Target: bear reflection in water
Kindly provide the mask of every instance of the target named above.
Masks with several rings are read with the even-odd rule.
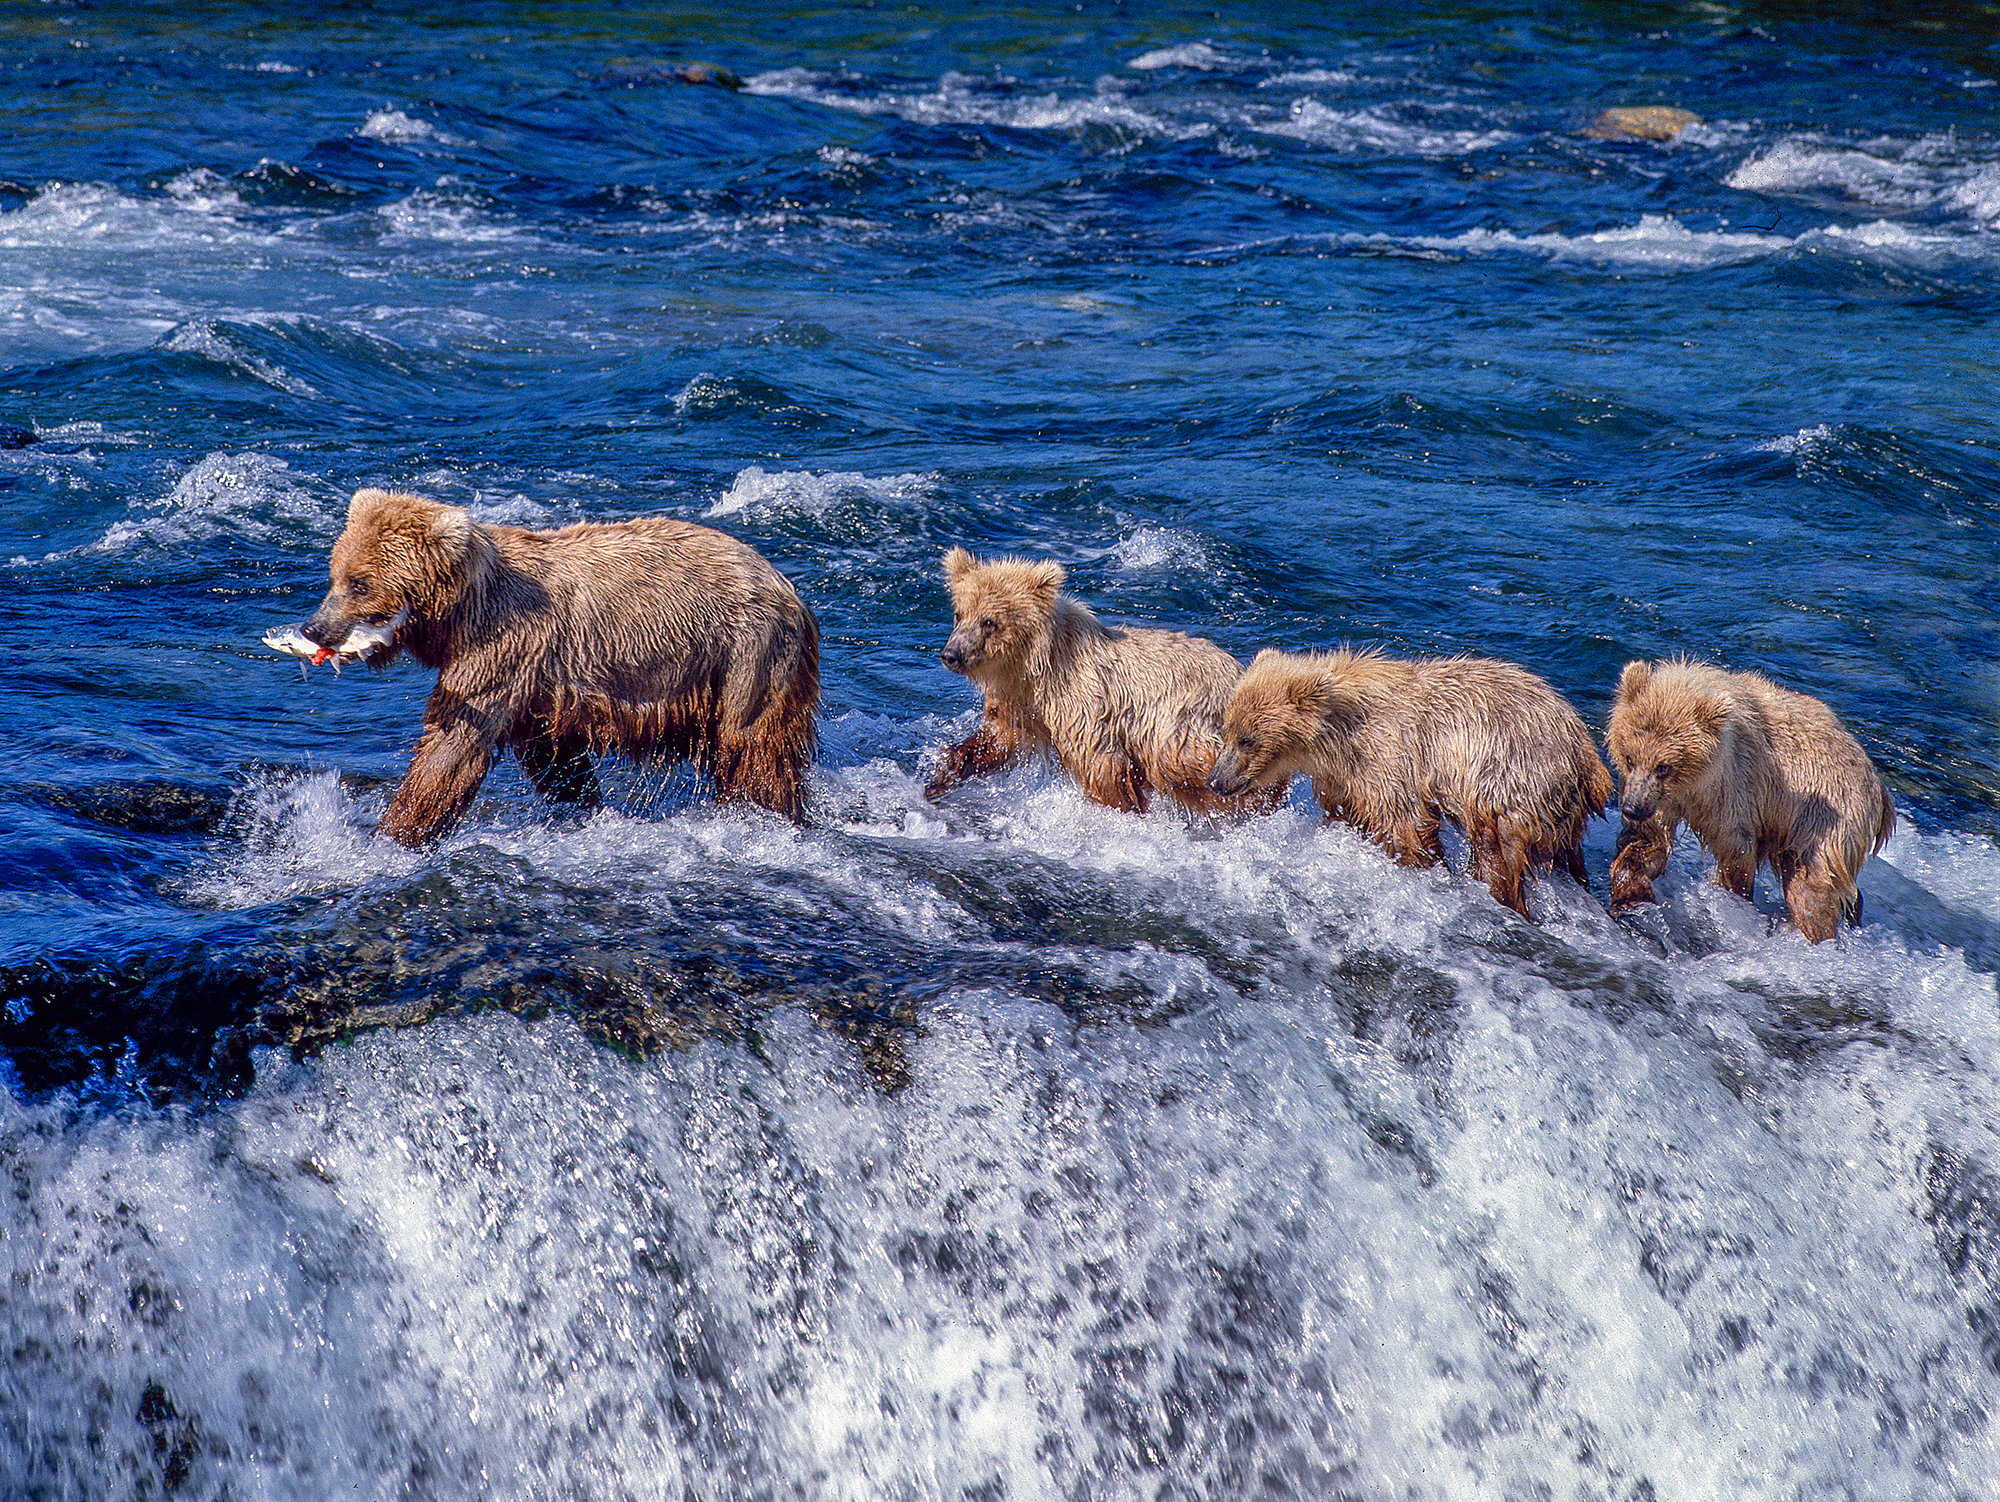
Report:
[[[378,668],[403,651],[439,674],[413,760],[377,830],[413,847],[441,837],[463,816],[496,753],[512,749],[540,794],[555,801],[593,808],[602,801],[591,754],[608,751],[692,762],[712,779],[719,798],[750,801],[794,819],[802,817],[819,693],[818,624],[789,583],[755,551],[723,532],[661,517],[543,532],[475,522],[464,509],[405,494],[365,488],[355,494],[330,562],[331,591],[301,631],[330,653],[354,652]]]

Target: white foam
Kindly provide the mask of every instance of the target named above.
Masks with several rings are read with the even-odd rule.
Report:
[[[1359,81],[1361,75],[1348,70],[1323,68],[1311,68],[1300,70],[1282,71],[1259,81],[1259,88],[1284,88],[1350,84]]]
[[[17,209],[0,214],[0,249],[76,249],[105,245],[126,256],[143,249],[200,243],[227,246],[273,243],[272,235],[234,217],[240,204],[233,193],[219,190],[198,171],[175,179],[183,191],[162,198],[130,196],[107,184],[68,183],[48,185]]]
[[[479,207],[448,192],[420,190],[400,200],[382,206],[376,213],[390,239],[454,242],[473,244],[520,241],[528,238],[518,226],[496,222]]]
[[[227,179],[207,168],[197,168],[177,175],[166,182],[164,187],[169,196],[180,203],[201,211],[236,210],[244,207],[241,197]]]
[[[386,108],[370,114],[356,133],[361,137],[393,144],[410,144],[435,139],[443,139],[431,123],[396,109]]]
[[[1831,148],[1806,139],[1787,138],[1760,155],[1748,159],[1725,176],[1727,186],[1754,192],[1794,192],[1802,190],[1832,190],[1877,206],[1910,209],[1929,201],[1937,195],[1935,174],[1918,165],[1877,157],[1858,150]]]
[[[795,68],[758,74],[745,81],[746,92],[803,99],[825,106],[867,115],[888,115],[924,124],[992,124],[1024,130],[1071,131],[1100,126],[1146,138],[1182,139],[1211,133],[1214,125],[1205,121],[1179,124],[1126,103],[1111,80],[1085,97],[1052,93],[1025,95],[984,78],[952,72],[944,74],[934,90],[859,95],[835,86],[822,74]]]
[[[1671,215],[1644,215],[1636,225],[1570,236],[1555,233],[1522,235],[1506,230],[1473,229],[1453,236],[1343,236],[1344,243],[1408,245],[1446,252],[1474,255],[1516,253],[1664,271],[1707,269],[1761,258],[1793,247],[1792,237],[1751,232],[1690,230]]]
[[[19,1261],[9,1299],[17,1409],[38,1424],[93,1423],[107,1443],[63,1449],[84,1490],[152,1449],[133,1395],[155,1381],[203,1430],[192,1485],[287,1499],[373,1491],[433,1459],[427,1490],[448,1499],[542,1493],[551,1467],[654,1496],[812,1482],[815,1497],[1151,1495],[1167,1480],[1196,1495],[1240,1495],[1243,1473],[1281,1480],[1291,1496],[1436,1494],[1627,1495],[1644,1478],[1664,1497],[1929,1496],[1939,1474],[1995,1474],[1991,1426],[1966,1423],[1992,1382],[1966,1309],[1989,1295],[1942,1252],[1952,1159],[1990,1160],[2000,1105],[2000,996],[1950,948],[1910,947],[1890,919],[1814,949],[1708,882],[1684,847],[1662,882],[1664,947],[1553,883],[1530,933],[1458,877],[1400,870],[1366,842],[1297,811],[1211,831],[1088,807],[1058,780],[1024,771],[926,806],[907,770],[874,762],[821,770],[839,817],[812,830],[701,807],[659,822],[606,813],[574,829],[486,823],[426,857],[371,840],[329,776],[272,789],[237,866],[269,863],[257,881],[196,888],[223,905],[462,878],[486,854],[538,893],[575,881],[669,913],[684,886],[829,902],[962,961],[903,1039],[909,1084],[885,1094],[834,1030],[782,999],[754,1017],[753,1042],[705,1041],[640,1059],[589,1044],[568,1023],[485,1015],[361,1037],[302,1066],[266,1052],[247,1098],[186,1115],[102,1114],[75,1124],[0,1097],[0,1136],[13,1172],[0,1232],[47,1254]],[[1900,833],[1894,869],[1971,914],[2000,900],[2000,849],[1991,841]],[[1140,1021],[1107,1002],[1087,1025],[1022,991],[1024,978],[1068,972],[1099,997],[1134,996]],[[1059,911],[1061,935],[1004,939],[984,908],[1018,890]],[[1977,1204],[1957,1206],[1976,1259],[1993,1253]],[[1825,1051],[1807,1059],[1758,1038],[1789,1026]]]
[[[345,794],[334,772],[320,772],[301,777],[260,776],[238,795],[233,833],[241,847],[196,864],[176,887],[180,897],[198,906],[221,910],[251,909],[307,892],[350,893],[375,881],[406,878],[419,867],[423,858],[390,840],[374,838],[371,833],[381,798],[362,804]]]
[[[1832,441],[1835,435],[1832,428],[1824,424],[1818,424],[1798,430],[1795,434],[1778,436],[1752,445],[1756,451],[1793,455],[1809,451]]]
[[[1130,570],[1165,568],[1201,570],[1208,566],[1207,547],[1200,537],[1183,529],[1148,524],[1139,526],[1129,537],[1121,539],[1110,551],[1122,568]]]
[[[711,519],[753,511],[821,516],[847,501],[862,499],[879,504],[899,507],[928,498],[942,481],[937,473],[908,473],[874,477],[856,472],[767,471],[758,466],[749,466],[736,475],[730,487],[704,513]]]
[[[1964,215],[1983,225],[2000,216],[2000,168],[1990,148],[1961,141],[1956,136],[1930,136],[1915,140],[1888,138],[1837,144],[1813,134],[1786,137],[1738,165],[1723,180],[1730,186],[1748,191],[1778,195],[1806,193],[1835,194],[1871,208],[1905,214],[1933,208]]]
[[[186,470],[165,498],[133,503],[131,517],[112,524],[98,540],[77,552],[114,554],[142,544],[172,549],[221,536],[233,536],[266,543],[310,531],[335,536],[344,520],[344,508],[292,474],[286,461],[267,454],[214,452]],[[72,552],[48,555],[50,560],[72,556]]]
[[[1142,71],[1178,68],[1206,71],[1230,69],[1241,65],[1206,41],[1197,41],[1149,51],[1131,59],[1125,64],[1129,68]]]
[[[242,370],[274,388],[305,397],[319,398],[320,394],[310,383],[292,375],[282,367],[226,339],[212,321],[194,320],[178,326],[159,342],[159,347],[173,352],[195,354],[219,364]]]
[[[1964,179],[1950,186],[1943,195],[1942,202],[1949,209],[1961,213],[1990,226],[1993,221],[2000,220],[2000,166],[1986,166],[1980,168]]]
[[[1373,108],[1340,111],[1309,97],[1294,101],[1285,117],[1249,122],[1264,133],[1288,137],[1340,152],[1375,152],[1433,157],[1453,157],[1490,149],[1516,139],[1514,133],[1503,129],[1443,130],[1404,122]]]

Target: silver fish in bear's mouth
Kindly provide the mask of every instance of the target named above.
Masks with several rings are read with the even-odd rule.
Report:
[[[297,624],[274,627],[262,636],[262,644],[275,651],[293,656],[314,665],[331,660],[337,672],[345,664],[364,659],[372,653],[391,645],[409,613],[406,607],[389,620],[378,625],[357,625],[350,629],[337,647],[326,647],[306,636]]]

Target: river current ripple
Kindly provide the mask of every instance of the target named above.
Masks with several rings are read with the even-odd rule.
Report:
[[[1575,1499],[1579,1502],[2000,1497],[2000,620],[1992,603],[2000,514],[2000,30],[1985,8],[1741,5],[738,7],[661,14],[610,4],[274,8],[16,5],[0,19],[0,962],[0,1495],[26,1498]],[[1590,831],[1591,892],[1547,881],[1525,925],[1455,870],[1407,873],[1306,806],[1225,828],[1096,810],[1037,767],[926,804],[928,759],[973,723],[973,695],[936,660],[950,621],[937,558],[952,544],[1055,559],[1109,620],[1194,629],[1245,658],[1262,645],[1493,654],[1544,673],[1600,727],[1622,662],[1683,652],[1762,672],[1832,703],[1882,768],[1904,822],[1863,876],[1866,923],[1815,949],[1784,928],[1779,894],[1723,895],[1685,840],[1648,912],[1605,914],[1612,823]],[[807,827],[715,807],[688,778],[614,764],[605,812],[557,819],[502,765],[455,836],[420,855],[368,835],[413,743],[429,681],[416,667],[306,675],[257,641],[316,602],[349,492],[405,487],[530,527],[664,512],[740,535],[794,579],[825,628],[826,711]],[[1606,136],[1599,112],[1645,104],[1701,117],[1669,141]]]

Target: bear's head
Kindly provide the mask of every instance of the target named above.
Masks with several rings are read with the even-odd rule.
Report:
[[[1658,664],[1635,660],[1624,667],[1607,732],[1607,747],[1623,788],[1619,808],[1626,819],[1641,822],[1653,817],[1667,797],[1704,779],[1718,756],[1733,704],[1720,674],[1699,664],[1678,661]]]
[[[377,668],[386,664],[401,647],[400,635],[413,623],[435,622],[460,600],[490,547],[465,510],[411,495],[365,488],[353,494],[345,529],[331,552],[329,594],[300,630],[319,646],[344,656],[359,656]]]
[[[1057,563],[1004,559],[981,562],[962,547],[953,547],[944,555],[943,566],[954,609],[954,627],[941,655],[944,666],[974,679],[1002,677],[1028,668],[1038,648],[1046,643],[1066,572]]]
[[[1341,690],[1319,660],[1267,648],[1261,651],[1241,676],[1223,714],[1220,752],[1208,780],[1209,789],[1221,796],[1234,798],[1255,788],[1282,787],[1307,768],[1307,754],[1335,707]]]

